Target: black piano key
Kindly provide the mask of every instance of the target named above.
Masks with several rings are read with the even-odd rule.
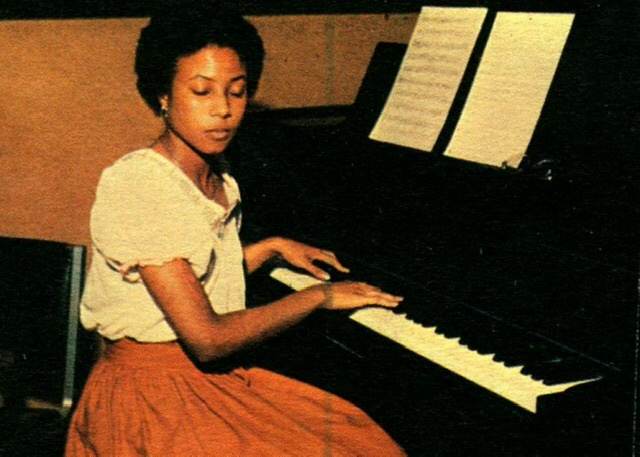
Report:
[[[342,273],[329,266],[321,265],[331,276],[332,281],[345,280],[364,281],[377,286],[388,292],[404,296],[406,298],[394,312],[406,315],[407,318],[425,327],[435,327],[435,332],[449,338],[460,338],[459,344],[481,354],[492,354],[495,361],[508,367],[523,366],[522,373],[547,384],[554,384],[598,377],[598,371],[581,357],[559,346],[479,311],[470,305],[412,283],[408,283],[383,270],[369,267],[347,259],[342,263],[351,268],[350,273]]]
[[[414,299],[407,302],[407,309],[401,310],[406,313],[408,318],[424,326],[436,326],[435,332],[449,338],[460,338],[460,344],[465,346],[470,350],[483,354],[497,354],[496,358],[508,366],[523,365],[526,361],[525,357],[528,347],[525,342],[499,331],[495,321],[484,316],[475,315],[460,305],[442,297],[437,297],[432,304],[418,303]]]
[[[487,337],[488,345],[493,351],[495,360],[503,363],[508,366],[526,366],[548,360],[558,355],[558,348],[550,346],[538,338],[534,338],[524,332],[520,332],[509,328],[498,328],[495,326]],[[481,344],[486,343],[483,340]]]
[[[437,324],[436,332],[450,338],[460,337],[460,344],[465,346],[470,350],[483,354],[493,354],[495,361],[503,364],[508,367],[523,366],[523,374],[531,375],[535,379],[551,384],[589,378],[597,376],[590,364],[586,364],[584,360],[561,348],[540,338],[536,338],[523,332],[487,318],[482,319],[465,316],[461,312],[454,315],[450,314],[445,318],[450,319],[447,323]]]

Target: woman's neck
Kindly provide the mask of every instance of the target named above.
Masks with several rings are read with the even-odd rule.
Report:
[[[174,135],[169,131],[165,131],[154,143],[152,147],[158,152],[174,163],[199,187],[204,190],[210,185],[212,174],[219,174],[218,167],[212,167],[210,161],[206,159],[189,145]]]

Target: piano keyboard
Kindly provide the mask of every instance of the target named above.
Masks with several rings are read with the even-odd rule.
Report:
[[[455,373],[535,414],[538,396],[562,392],[574,386],[600,379],[593,378],[551,385],[547,385],[542,381],[533,379],[530,375],[522,373],[523,366],[507,366],[501,362],[494,360],[494,354],[481,354],[460,343],[460,338],[448,338],[436,332],[436,327],[425,327],[407,318],[405,314],[395,313],[390,309],[378,307],[370,307],[357,310],[350,315],[350,319],[400,344],[409,350]],[[271,277],[297,291],[322,282],[308,275],[300,274],[284,268],[276,268],[270,273]]]

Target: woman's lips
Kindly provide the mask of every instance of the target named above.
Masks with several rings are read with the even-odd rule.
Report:
[[[231,134],[231,130],[227,129],[211,129],[206,131],[207,136],[216,141],[224,141],[230,138]]]

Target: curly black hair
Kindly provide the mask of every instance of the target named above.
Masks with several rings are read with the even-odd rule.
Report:
[[[148,24],[142,29],[137,46],[135,60],[135,70],[137,77],[137,88],[141,96],[156,115],[161,114],[159,97],[169,93],[176,69],[178,59],[195,53],[208,45],[231,48],[237,53],[247,73],[247,96],[252,97],[256,92],[264,61],[264,49],[262,41],[255,27],[238,13],[215,0],[179,0],[166,2],[152,14]]]

